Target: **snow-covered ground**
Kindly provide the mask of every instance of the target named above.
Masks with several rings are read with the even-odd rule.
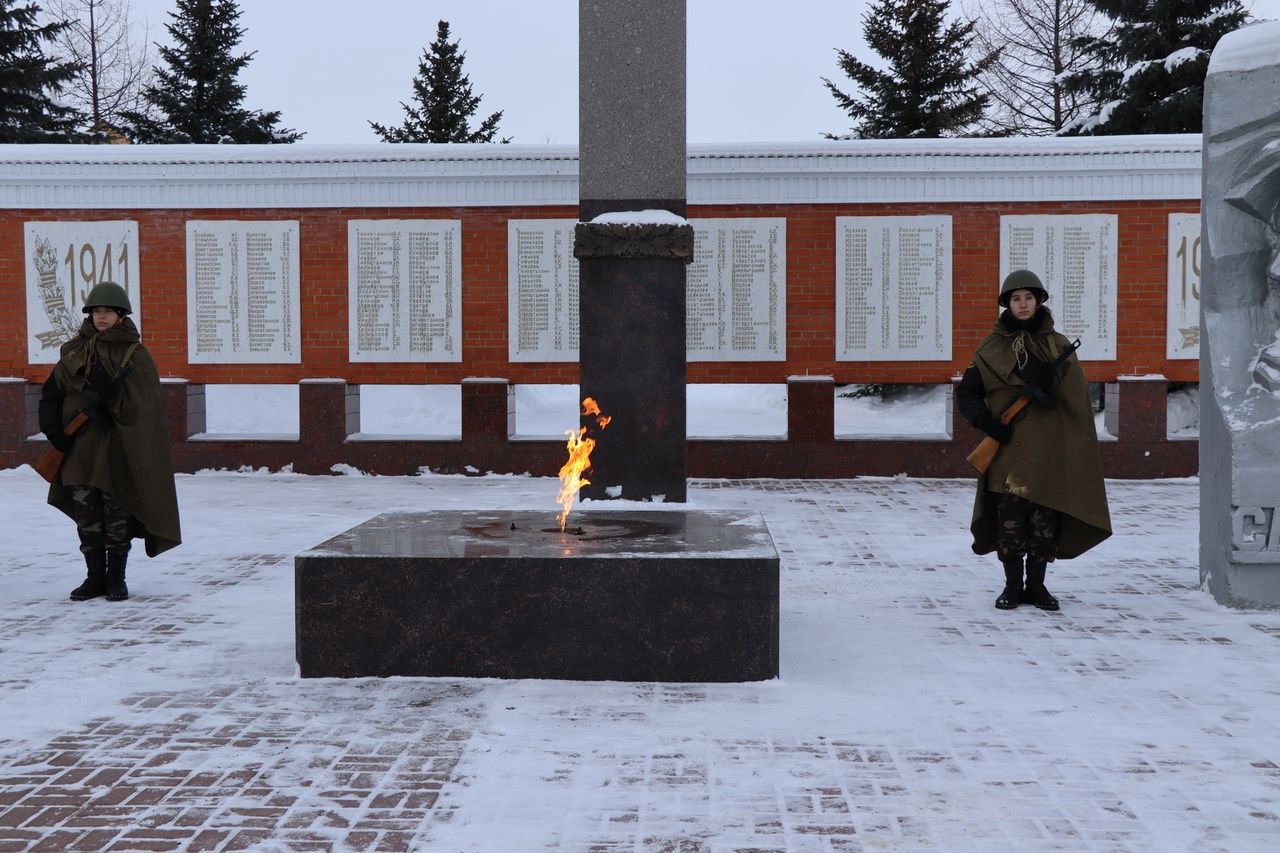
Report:
[[[1116,535],[1082,559],[1053,565],[1049,585],[1064,603],[1060,613],[992,608],[1002,578],[995,560],[969,552],[972,483],[963,480],[691,481],[689,509],[752,509],[762,513],[782,560],[780,679],[754,684],[641,684],[410,678],[301,680],[294,659],[293,556],[386,510],[542,509],[554,520],[556,480],[513,476],[316,477],[266,472],[205,472],[177,477],[185,544],[153,561],[134,549],[130,601],[70,603],[65,595],[82,577],[72,523],[44,504],[45,484],[26,468],[0,471],[0,505],[4,510],[0,627],[0,849],[575,851],[1267,851],[1280,849],[1280,614],[1222,609],[1197,584],[1197,481],[1109,482]],[[690,395],[690,435],[768,434],[785,430],[785,388],[766,386]],[[911,434],[944,428],[945,393],[920,389],[892,399],[837,397],[845,433]],[[378,430],[402,432],[406,393],[413,424],[457,407],[414,390],[365,390],[362,403]],[[576,387],[525,389],[523,434],[555,436],[576,419]],[[244,418],[226,431],[257,432],[297,406],[258,388],[225,409]],[[1193,393],[1170,396],[1170,429],[1194,424]],[[609,501],[592,509],[654,509]]]
[[[524,477],[385,477],[206,472],[178,477],[185,543],[154,561],[134,550],[127,603],[66,601],[80,575],[72,523],[44,504],[44,484],[26,467],[0,472],[4,513],[0,627],[0,849],[175,849],[495,851],[1267,851],[1280,849],[1280,614],[1226,610],[1198,587],[1196,481],[1109,482],[1116,535],[1083,558],[1053,565],[1049,585],[1064,603],[1060,613],[992,608],[1000,578],[995,560],[971,555],[967,530],[973,485],[961,480],[692,481],[690,509],[749,508],[761,512],[782,559],[780,679],[748,684],[640,684],[411,678],[336,680],[299,678],[294,660],[292,556],[383,511],[505,508],[556,511],[554,479]]]

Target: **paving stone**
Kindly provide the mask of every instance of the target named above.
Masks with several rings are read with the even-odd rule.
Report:
[[[112,678],[141,687],[37,741],[0,741],[0,850],[476,850],[469,838],[516,838],[502,850],[696,851],[792,853],[883,850],[1132,852],[1179,849],[1228,853],[1280,849],[1280,737],[1273,712],[1280,675],[1280,613],[1225,611],[1199,590],[1196,566],[1197,485],[1188,481],[1108,484],[1118,533],[1092,556],[1051,566],[1050,586],[1063,602],[1062,612],[994,611],[998,566],[965,551],[972,485],[957,481],[874,479],[842,481],[693,481],[689,498],[701,508],[759,508],[782,557],[782,679],[752,686],[413,679],[301,680],[293,677],[289,596],[292,552],[270,553],[266,541],[227,541],[225,557],[182,565],[169,583],[140,573],[140,594],[121,609],[77,608],[30,593],[54,564],[35,559],[12,575],[23,590],[0,617],[0,702],[39,691],[46,661],[84,660],[85,678]],[[243,601],[283,602],[282,642],[270,651],[238,645]],[[476,506],[527,500],[543,482],[478,478]],[[385,478],[389,503],[430,504],[429,490],[413,478]],[[319,478],[326,491],[304,493],[321,514],[342,500],[343,478]],[[184,513],[212,512],[218,501],[199,497],[205,478],[184,479]],[[282,503],[313,487],[310,478],[280,479]],[[235,659],[250,652],[277,669],[259,674]]]

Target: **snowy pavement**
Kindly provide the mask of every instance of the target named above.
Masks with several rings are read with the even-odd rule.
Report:
[[[0,850],[527,851],[1269,851],[1280,847],[1280,613],[1225,610],[1197,587],[1198,487],[1194,480],[1108,483],[1117,535],[1084,558],[1051,566],[1049,581],[1063,611],[995,610],[999,565],[968,551],[972,484],[953,480],[693,481],[689,507],[761,510],[781,556],[781,679],[730,685],[428,679],[302,680],[295,675],[292,555],[391,509],[556,509],[552,480],[523,477],[361,477],[206,473],[178,477],[185,545],[153,561],[134,550],[128,602],[68,602],[67,593],[81,578],[72,523],[44,504],[43,482],[25,468],[0,472],[0,545]]]

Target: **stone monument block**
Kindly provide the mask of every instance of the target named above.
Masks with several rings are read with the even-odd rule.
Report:
[[[1266,22],[1245,27],[1221,38],[1212,55],[1205,84],[1202,213],[1202,249],[1200,403],[1201,579],[1219,602],[1240,607],[1280,607],[1280,476],[1280,309],[1280,56],[1280,23]]]
[[[295,557],[296,654],[302,677],[430,676],[693,682],[763,681],[778,676],[779,612],[779,557],[760,514],[747,511],[574,511],[562,532],[552,511],[393,512],[378,516]]]

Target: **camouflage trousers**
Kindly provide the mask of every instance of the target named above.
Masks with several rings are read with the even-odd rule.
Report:
[[[997,553],[1000,560],[1026,555],[1049,562],[1055,559],[1059,519],[1059,512],[1009,493],[1003,493],[999,497],[996,509],[997,533]]]
[[[104,550],[116,553],[128,553],[131,546],[133,517],[117,505],[110,496],[98,489],[90,486],[77,485],[69,487],[72,501],[73,518],[76,522],[81,552],[88,553]]]

